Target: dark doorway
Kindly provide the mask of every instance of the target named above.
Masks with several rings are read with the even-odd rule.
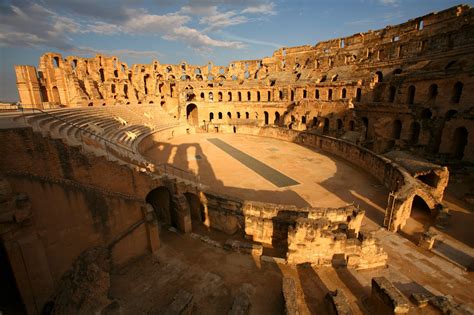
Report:
[[[26,314],[26,311],[16,284],[15,278],[10,264],[7,252],[4,246],[3,242],[0,242],[0,305],[1,311],[5,314]]]
[[[192,193],[185,193],[185,196],[188,202],[190,210],[191,216],[191,218],[193,221],[202,223],[206,220],[204,208],[199,198],[196,194]]]
[[[278,125],[279,124],[280,116],[279,112],[275,112],[275,114],[274,125]]]
[[[392,131],[392,138],[395,139],[400,139],[402,128],[402,122],[398,119],[393,122]]]
[[[186,112],[188,124],[195,126],[197,126],[199,122],[198,117],[198,110],[196,105],[194,104],[188,104],[186,108]]]
[[[410,135],[410,140],[412,144],[416,144],[418,143],[420,134],[421,128],[420,124],[417,122],[413,122],[410,127],[411,137]]]
[[[158,220],[165,223],[173,226],[177,228],[178,227],[176,214],[174,213],[171,200],[171,195],[169,191],[166,187],[159,187],[152,190],[146,197],[146,202],[152,205]]]
[[[468,132],[466,128],[464,127],[458,127],[454,132],[452,145],[451,152],[454,158],[458,159],[462,159],[464,155],[464,151],[468,141]]]
[[[328,134],[329,132],[329,123],[330,123],[328,118],[324,118],[323,133],[324,134]]]
[[[265,125],[268,125],[269,121],[269,114],[266,110],[264,113],[264,117]]]

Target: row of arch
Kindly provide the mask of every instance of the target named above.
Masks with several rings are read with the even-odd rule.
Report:
[[[460,103],[463,90],[464,86],[463,83],[458,81],[453,85],[450,99],[452,103],[456,104]],[[439,88],[437,84],[431,84],[428,89],[426,97],[426,101],[434,103],[436,99],[439,94]],[[405,103],[411,105],[415,103],[417,95],[416,94],[417,89],[416,89],[415,85],[410,85],[407,90],[407,93]],[[386,100],[391,103],[395,102],[396,99],[397,89],[395,86],[391,85],[389,87],[388,95]],[[374,102],[380,101],[380,96],[376,93],[374,93]]]
[[[272,91],[266,91],[266,93],[262,93],[261,91],[256,91],[256,94],[249,91],[244,92],[240,91],[235,92],[229,91],[226,93],[221,91],[217,92],[216,98],[215,100],[214,92],[211,91],[207,93],[207,100],[212,101],[217,100],[218,102],[227,101],[229,102],[234,101],[276,101],[272,96]],[[276,100],[281,101],[287,100],[291,101],[295,100],[295,89],[288,89],[288,91],[284,90],[279,90],[278,95]],[[346,88],[342,88],[339,92],[339,99],[345,99],[349,96]],[[327,100],[333,100],[333,97],[335,94],[332,88],[328,88],[327,91]],[[314,99],[320,100],[322,94],[320,89],[314,89]],[[356,101],[360,101],[361,95],[361,89],[357,87],[355,94]],[[305,88],[302,92],[302,99],[309,99],[309,92]],[[201,91],[200,96],[200,100],[206,100],[206,93]],[[224,95],[226,95],[225,101],[224,99]],[[252,97],[253,93],[256,96]]]

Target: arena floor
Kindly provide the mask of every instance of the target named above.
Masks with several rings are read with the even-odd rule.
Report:
[[[360,205],[374,221],[381,224],[386,203],[387,190],[372,177],[360,169],[337,157],[293,143],[274,139],[246,135],[224,134],[195,134],[178,136],[165,143],[159,143],[144,154],[159,163],[167,162],[186,170],[191,170],[199,174],[202,183],[208,186],[211,191],[250,200],[305,206],[338,207],[353,202]]]

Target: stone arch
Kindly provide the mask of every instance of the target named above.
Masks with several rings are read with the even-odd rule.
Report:
[[[57,104],[60,104],[61,102],[59,91],[57,87],[55,85],[52,89],[53,102]]]
[[[274,115],[274,125],[278,125],[280,120],[280,114],[277,110]]]
[[[186,115],[188,123],[189,124],[194,126],[198,126],[199,123],[198,110],[197,106],[194,104],[188,104],[186,107]]]
[[[178,226],[178,219],[175,212],[174,208],[172,204],[172,197],[170,192],[167,187],[162,186],[154,189],[149,192],[146,197],[146,202],[150,204],[153,208],[156,215],[159,221],[164,222],[177,228]]]

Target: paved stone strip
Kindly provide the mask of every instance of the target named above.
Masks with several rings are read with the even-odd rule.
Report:
[[[274,169],[260,161],[217,138],[210,138],[207,140],[237,160],[273,184],[278,187],[283,187],[292,186],[300,183]]]

